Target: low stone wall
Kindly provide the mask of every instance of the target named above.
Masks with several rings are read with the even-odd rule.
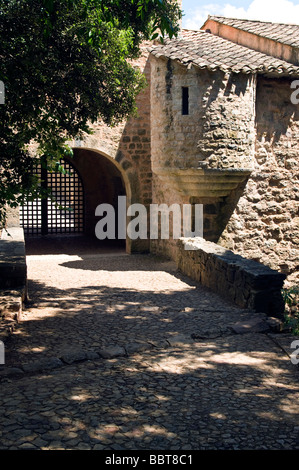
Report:
[[[23,303],[27,296],[27,272],[24,235],[23,229],[19,227],[11,227],[2,231],[0,243],[0,340],[5,341],[14,329],[15,325],[21,318]]]
[[[2,233],[0,245],[0,289],[6,289],[25,288],[26,284],[27,274],[25,247],[24,234],[23,229],[19,227],[10,227],[5,230]]]
[[[218,245],[200,238],[190,239],[183,238],[178,241],[178,255],[177,260],[178,268],[185,274],[243,308],[248,308],[258,312],[266,313],[267,315],[282,318],[284,313],[284,304],[281,291],[286,276],[260,263],[242,257]]]

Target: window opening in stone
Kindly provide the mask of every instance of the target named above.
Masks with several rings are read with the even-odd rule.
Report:
[[[188,115],[189,113],[189,88],[187,87],[182,87],[182,115]]]

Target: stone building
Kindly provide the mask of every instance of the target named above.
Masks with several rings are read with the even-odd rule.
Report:
[[[182,30],[178,38],[167,40],[163,43],[145,44],[136,65],[142,69],[147,79],[148,85],[138,98],[138,116],[112,129],[100,122],[93,126],[93,133],[82,140],[71,142],[75,154],[71,162],[82,184],[84,221],[82,231],[87,234],[94,234],[97,221],[96,208],[101,203],[117,204],[118,195],[127,195],[127,206],[137,202],[149,208],[151,204],[203,204],[204,218],[204,237],[248,258],[261,262],[287,275],[290,282],[295,282],[298,275],[298,252],[299,234],[298,189],[299,107],[291,96],[297,96],[292,84],[299,76],[299,25],[284,25],[211,16],[199,31]],[[131,253],[149,251],[177,258],[177,242],[171,238],[152,240],[148,238],[133,240],[127,237],[126,250]]]

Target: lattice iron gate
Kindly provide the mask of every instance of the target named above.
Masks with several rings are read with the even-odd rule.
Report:
[[[77,172],[69,162],[62,160],[60,163],[65,171],[64,173],[50,172],[40,166],[36,170],[43,186],[51,189],[53,200],[51,198],[43,199],[37,199],[28,202],[20,208],[20,223],[24,230],[25,236],[29,237],[52,234],[67,234],[82,233],[84,229],[84,193],[81,178]]]

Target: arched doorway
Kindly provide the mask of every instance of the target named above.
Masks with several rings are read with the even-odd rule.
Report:
[[[110,204],[115,210],[116,231],[118,235],[118,196],[126,196],[128,205],[131,199],[130,186],[127,176],[121,165],[109,156],[97,150],[85,148],[73,148],[74,154],[72,158],[66,158],[60,162],[64,169],[63,173],[47,172],[42,167],[38,167],[37,172],[43,184],[52,191],[53,199],[28,201],[25,205],[20,208],[20,224],[24,229],[25,237],[28,242],[28,246],[32,246],[30,239],[37,237],[50,238],[54,235],[57,243],[57,238],[66,235],[85,235],[85,243],[90,243],[96,249],[115,248],[131,252],[131,243],[128,239],[100,240],[96,238],[95,229],[100,217],[96,215],[96,208],[102,204]],[[126,219],[124,218],[122,232],[126,234]],[[76,243],[80,243],[77,239]]]
[[[116,161],[109,156],[97,150],[86,148],[73,148],[74,154],[72,159],[72,163],[81,176],[84,185],[85,205],[85,234],[91,236],[95,236],[95,229],[99,218],[96,214],[97,207],[102,204],[107,204],[112,205],[115,211],[116,233],[118,233],[118,196],[125,196],[130,197],[129,184],[123,169]],[[121,240],[115,239],[115,245],[122,246],[129,251],[125,238]],[[104,241],[99,240],[99,243],[104,243]],[[113,240],[109,240],[112,244]]]
[[[46,199],[36,199],[32,201],[27,201],[24,205],[20,207],[20,224],[24,230],[25,238],[46,235],[80,234],[84,232],[84,193],[83,184],[80,175],[70,162],[63,159],[59,162],[63,170],[60,172],[51,172],[39,165],[35,171],[41,181],[41,185],[46,189],[50,189],[52,195]]]

